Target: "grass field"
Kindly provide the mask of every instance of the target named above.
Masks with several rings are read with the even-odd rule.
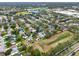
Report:
[[[33,14],[29,12],[17,12],[16,15],[22,15],[29,14]]]
[[[35,48],[33,49],[38,49],[42,52],[48,52],[51,48],[55,48],[59,43],[63,43],[69,41],[70,41],[73,36],[73,33],[72,33],[68,31],[64,31],[64,32],[57,34],[53,36],[48,39],[45,40],[41,40],[38,42],[33,43],[32,46]]]

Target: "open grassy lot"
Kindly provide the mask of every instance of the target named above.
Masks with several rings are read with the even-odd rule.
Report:
[[[38,42],[33,43],[32,45],[34,49],[38,49],[42,52],[47,52],[52,48],[54,48],[60,44],[58,43],[63,43],[69,41],[70,41],[73,36],[73,33],[72,33],[68,31],[64,31],[64,32],[57,34],[53,36],[48,39],[44,40],[41,40]]]
[[[31,50],[32,51],[36,50],[36,49],[40,51],[41,53],[50,53],[51,50],[52,52],[53,48],[55,51],[55,48],[60,47],[58,51],[60,51],[62,47],[61,44],[62,44],[64,44],[64,45],[63,45],[64,47],[65,49],[65,43],[67,46],[66,42],[71,41],[74,35],[74,34],[68,31],[64,31],[64,32],[59,33],[50,37],[50,38],[43,40],[35,41],[32,43],[28,42],[24,40],[22,41],[23,45],[25,45],[27,48],[32,47]],[[34,52],[33,51],[33,53],[34,53]],[[49,54],[47,54],[47,55],[48,55]]]

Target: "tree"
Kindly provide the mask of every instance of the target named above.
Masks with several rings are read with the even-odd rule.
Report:
[[[41,56],[41,54],[39,50],[37,49],[33,51],[30,53],[34,56]]]
[[[10,49],[6,51],[5,54],[6,56],[11,54],[12,49]]]
[[[8,29],[8,27],[5,23],[4,28],[4,29]]]
[[[11,43],[8,41],[7,40],[6,46],[9,47],[11,46]]]
[[[16,26],[15,24],[12,24],[11,27],[12,28],[14,29]]]
[[[16,42],[18,42],[22,40],[22,37],[18,35],[17,35],[16,39],[17,37]]]

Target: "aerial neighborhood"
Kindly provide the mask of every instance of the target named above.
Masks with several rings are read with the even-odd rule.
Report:
[[[72,8],[68,8],[64,7],[63,8],[57,7],[53,8],[45,7],[31,7],[31,6],[27,8],[23,7],[25,8],[19,7],[7,7],[3,6],[5,7],[0,7],[0,55],[3,56],[43,56],[41,55],[46,56],[65,56],[72,55],[70,56],[74,55],[72,56],[77,55],[79,55],[79,14],[78,7],[76,6],[72,6]]]

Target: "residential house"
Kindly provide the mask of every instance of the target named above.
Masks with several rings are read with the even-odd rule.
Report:
[[[38,36],[41,38],[45,37],[46,33],[45,35],[44,31],[41,32],[40,33],[39,31]]]

